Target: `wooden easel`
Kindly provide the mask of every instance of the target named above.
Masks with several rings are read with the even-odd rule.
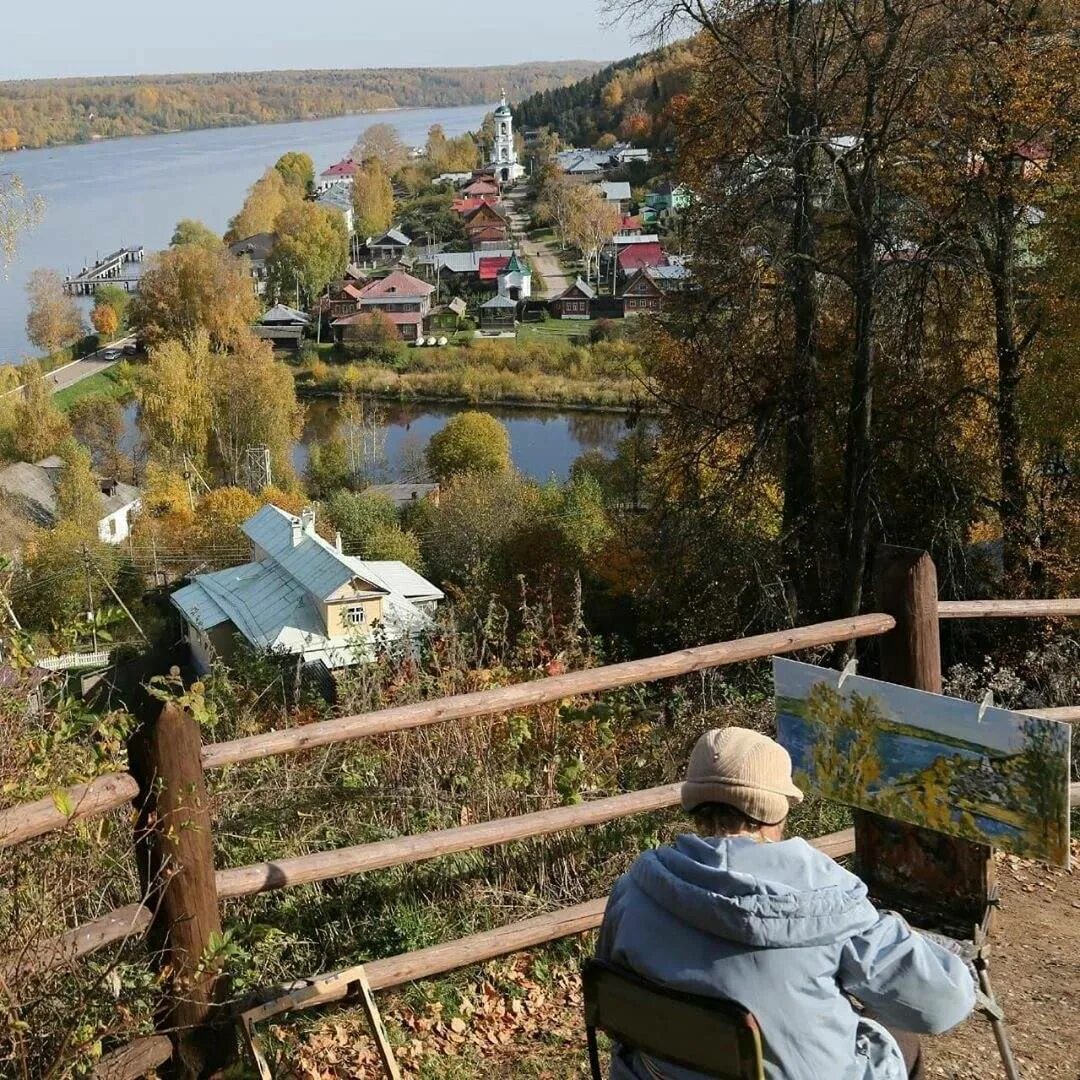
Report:
[[[355,989],[359,989],[360,1000],[371,1029],[385,1073],[392,1080],[401,1080],[401,1073],[363,966],[356,966],[309,984],[242,1013],[239,1022],[240,1032],[246,1048],[258,1071],[261,1080],[274,1080],[254,1026],[256,1022],[317,1002],[347,997]]]
[[[991,847],[882,817],[866,811],[855,810],[855,871],[867,885],[871,896],[880,906],[893,907],[927,929],[940,929],[953,938],[973,941],[980,996],[978,1009],[991,1022],[1008,1080],[1020,1080],[1000,1011],[989,982],[988,943],[992,914],[998,901]],[[928,552],[885,545],[879,549],[876,568],[877,609],[895,617],[897,627],[880,639],[881,679],[937,694],[943,692],[936,570]]]

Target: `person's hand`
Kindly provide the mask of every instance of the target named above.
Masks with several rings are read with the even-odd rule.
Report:
[[[919,929],[918,933],[944,950],[960,958],[965,963],[976,989],[979,994],[980,981],[975,963],[979,951],[974,941],[956,939],[946,935]]]

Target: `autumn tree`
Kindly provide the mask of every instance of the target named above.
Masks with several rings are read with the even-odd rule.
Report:
[[[552,224],[560,242],[564,247],[569,241],[569,234],[575,203],[575,186],[560,172],[555,172],[544,184],[537,201],[536,212],[541,221]]]
[[[4,273],[16,255],[18,238],[23,232],[37,224],[43,216],[45,206],[44,201],[40,196],[33,197],[28,194],[20,178],[13,174],[0,175],[0,273]]]
[[[22,389],[12,415],[10,436],[13,455],[21,461],[35,462],[56,452],[68,434],[69,428],[66,418],[56,407],[50,381],[44,377],[37,363],[26,363],[20,370]]]
[[[270,344],[250,336],[230,353],[216,352],[210,356],[208,385],[209,427],[215,448],[227,481],[236,484],[243,478],[247,452],[250,448],[262,446],[269,448],[274,480],[287,482],[292,476],[291,452],[303,429],[304,411],[296,399],[295,381],[289,368],[276,360]]]
[[[115,337],[119,329],[120,324],[119,317],[116,311],[110,304],[98,301],[91,313],[91,322],[100,339],[108,341]]]
[[[260,309],[245,262],[235,258],[224,248],[212,251],[197,245],[184,245],[154,254],[148,259],[140,281],[140,288],[131,305],[131,322],[143,342],[153,347],[171,339],[189,340],[200,330],[206,330],[214,347],[226,347],[247,336]]]
[[[59,450],[59,455],[64,461],[64,467],[60,472],[56,487],[57,520],[75,524],[89,537],[98,537],[98,524],[103,515],[101,494],[98,482],[93,472],[90,452],[70,437]]]
[[[312,202],[303,202],[289,207],[278,220],[276,241],[267,266],[269,281],[279,296],[287,296],[298,286],[302,295],[310,305],[322,293],[330,282],[341,277],[348,263],[349,253],[349,235],[344,219],[340,213]]]
[[[593,185],[576,185],[569,189],[566,226],[567,239],[580,251],[585,262],[586,280],[590,280],[594,264],[599,278],[599,253],[618,232],[621,222],[621,217],[618,207],[609,202],[599,188]]]
[[[283,176],[277,169],[271,168],[250,188],[244,204],[240,211],[230,222],[225,238],[226,242],[231,243],[254,235],[274,232],[278,219],[290,203],[298,201],[303,197],[297,189],[288,185]]]
[[[175,247],[186,245],[192,245],[204,247],[212,251],[216,251],[222,247],[223,242],[221,237],[201,221],[194,219],[183,219],[177,223],[170,241],[170,246]]]
[[[509,433],[503,424],[489,414],[477,411],[467,411],[454,416],[441,431],[432,436],[427,449],[427,462],[432,474],[442,482],[457,474],[466,472],[489,473],[506,472],[512,468]]]
[[[441,124],[433,124],[429,130],[426,145],[426,155],[433,168],[440,172],[449,171],[447,167],[449,141]]]
[[[73,297],[66,295],[61,277],[53,271],[41,269],[32,274],[26,288],[29,300],[29,309],[26,322],[27,336],[32,343],[51,357],[62,348],[72,343],[84,333],[84,325],[82,313]]]
[[[328,520],[341,535],[346,552],[363,559],[380,560],[400,560],[415,569],[422,569],[419,542],[413,534],[402,529],[396,508],[388,497],[372,492],[355,493],[339,489],[325,507]]]
[[[314,164],[311,156],[306,153],[293,151],[282,155],[275,165],[275,170],[281,175],[287,186],[298,191],[306,197],[311,192],[314,186],[315,174]]]
[[[353,148],[351,157],[358,165],[365,166],[373,161],[377,161],[388,175],[392,175],[408,160],[408,152],[393,126],[386,123],[377,123],[368,127],[362,134]]]
[[[353,182],[352,197],[355,216],[355,228],[358,235],[365,238],[380,235],[388,229],[393,219],[394,209],[394,195],[390,179],[383,165],[376,159],[357,171]]]
[[[992,403],[997,446],[995,504],[1000,522],[1004,569],[1011,588],[1024,591],[1032,588],[1035,565],[1042,561],[1041,545],[1032,503],[1045,462],[1030,459],[1031,442],[1024,430],[1023,399],[1039,348],[1054,332],[1056,290],[1040,245],[1056,220],[1067,220],[1069,199],[1075,199],[1077,123],[1075,107],[1076,51],[1069,32],[1069,6],[1043,1],[1020,6],[999,0],[945,0],[945,31],[938,42],[951,59],[936,77],[927,139],[917,161],[933,188],[921,187],[966,264],[980,278],[988,303],[983,317],[993,330],[994,375],[985,391]]]
[[[123,409],[120,403],[113,398],[101,395],[92,395],[80,399],[72,405],[67,413],[73,437],[90,452],[92,466],[100,475],[118,478],[130,478],[130,462],[122,450],[125,429]]]
[[[109,306],[116,314],[120,330],[126,330],[129,322],[130,309],[132,296],[124,287],[113,284],[101,284],[96,287],[94,293],[95,306]]]
[[[198,329],[186,340],[171,339],[151,347],[146,364],[138,369],[135,384],[135,397],[139,407],[139,425],[149,443],[152,456],[166,465],[183,470],[191,463],[200,469],[205,462],[209,438],[211,411],[209,383],[213,358],[210,334],[206,329]]]

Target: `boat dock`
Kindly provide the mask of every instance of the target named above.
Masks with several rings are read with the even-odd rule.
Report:
[[[129,265],[143,262],[145,255],[144,247],[122,248],[100,260],[91,267],[84,267],[80,273],[64,279],[64,290],[71,295],[92,295],[100,284],[115,284],[130,292],[137,288],[138,276],[126,269]]]

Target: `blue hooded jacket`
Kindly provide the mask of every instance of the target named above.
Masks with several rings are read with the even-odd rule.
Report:
[[[899,1048],[884,1028],[856,1012],[846,995],[857,999],[883,1021],[915,1033],[938,1034],[956,1025],[971,1012],[976,998],[973,980],[962,960],[912,930],[900,916],[877,911],[867,898],[866,884],[800,838],[764,844],[744,835],[708,840],[687,833],[672,845],[642,854],[611,892],[600,934],[598,956],[671,988],[737,1001],[757,1016],[763,1036],[766,1080],[906,1080],[907,1072]],[[610,1080],[700,1080],[699,1074],[617,1048]]]

